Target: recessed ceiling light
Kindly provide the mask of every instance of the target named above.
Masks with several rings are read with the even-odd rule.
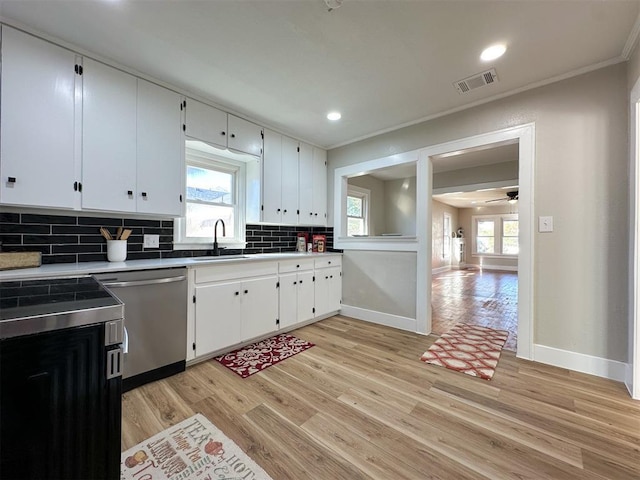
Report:
[[[327,114],[327,119],[331,120],[332,121],[336,121],[340,119],[341,119],[341,113],[339,112],[334,111]]]
[[[485,61],[489,61],[494,60],[500,57],[504,54],[506,50],[506,46],[503,44],[495,44],[485,49],[481,54],[481,60]]]

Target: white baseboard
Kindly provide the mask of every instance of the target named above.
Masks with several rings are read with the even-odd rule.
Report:
[[[485,264],[481,266],[482,271],[483,270],[500,271],[513,271],[517,272],[519,267],[515,266],[502,266]],[[475,267],[480,269],[480,265],[472,265]]]
[[[446,265],[446,266],[434,268],[432,270],[432,275],[433,275],[445,272],[450,270],[453,268],[449,265]]]
[[[612,360],[555,348],[537,344],[534,344],[533,359],[534,361],[589,374],[622,382],[625,380],[627,365],[622,362]]]
[[[400,329],[413,332],[417,332],[417,323],[416,319],[370,310],[342,304],[340,314],[361,320],[369,321],[369,322],[383,325]]]

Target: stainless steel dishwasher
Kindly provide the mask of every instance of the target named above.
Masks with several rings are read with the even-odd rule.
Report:
[[[185,268],[120,272],[95,275],[98,280],[125,304],[124,311],[126,333],[123,375],[123,391],[127,391],[149,382],[163,378],[185,370],[187,325],[187,277]]]

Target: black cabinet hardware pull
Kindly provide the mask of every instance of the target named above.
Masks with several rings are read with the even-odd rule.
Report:
[[[147,193],[146,192],[142,192],[142,197],[146,198],[147,197]]]
[[[235,134],[233,132],[231,135],[231,138],[235,138]]]
[[[328,261],[329,266],[332,262],[330,261]]]
[[[16,177],[8,177],[8,183],[16,183]]]
[[[280,212],[282,210],[279,208],[278,207],[277,212]]]
[[[221,133],[222,136],[225,136],[226,134],[225,130],[224,132],[223,130]]]
[[[298,283],[294,281],[293,284],[296,285]]]
[[[133,195],[133,191],[132,190],[128,190],[127,193],[127,195],[131,196]]]
[[[235,295],[238,296],[239,294],[238,290],[237,292],[236,290]]]
[[[248,292],[248,290],[244,290],[244,294],[247,294]]]
[[[282,212],[287,213],[287,209],[283,209],[285,210]]]
[[[300,268],[300,267],[299,263],[297,266],[296,264],[296,268]]]
[[[299,283],[302,284],[303,282],[303,280],[300,280]]]

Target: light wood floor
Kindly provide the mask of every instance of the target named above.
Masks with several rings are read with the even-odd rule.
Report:
[[[486,381],[420,362],[419,357],[435,339],[337,316],[297,330],[295,335],[315,343],[314,347],[244,380],[213,360],[199,364],[176,376],[127,392],[123,398],[123,450],[200,411],[270,474],[274,480],[403,479],[626,479],[640,479],[640,403],[630,399],[623,384],[569,371],[516,359],[513,352],[503,351],[494,379]]]
[[[480,270],[470,269],[466,270],[450,270],[432,276],[432,332],[437,335],[441,335],[458,323],[478,325],[509,332],[504,348],[513,351],[517,351],[518,293],[518,279],[517,272]]]

